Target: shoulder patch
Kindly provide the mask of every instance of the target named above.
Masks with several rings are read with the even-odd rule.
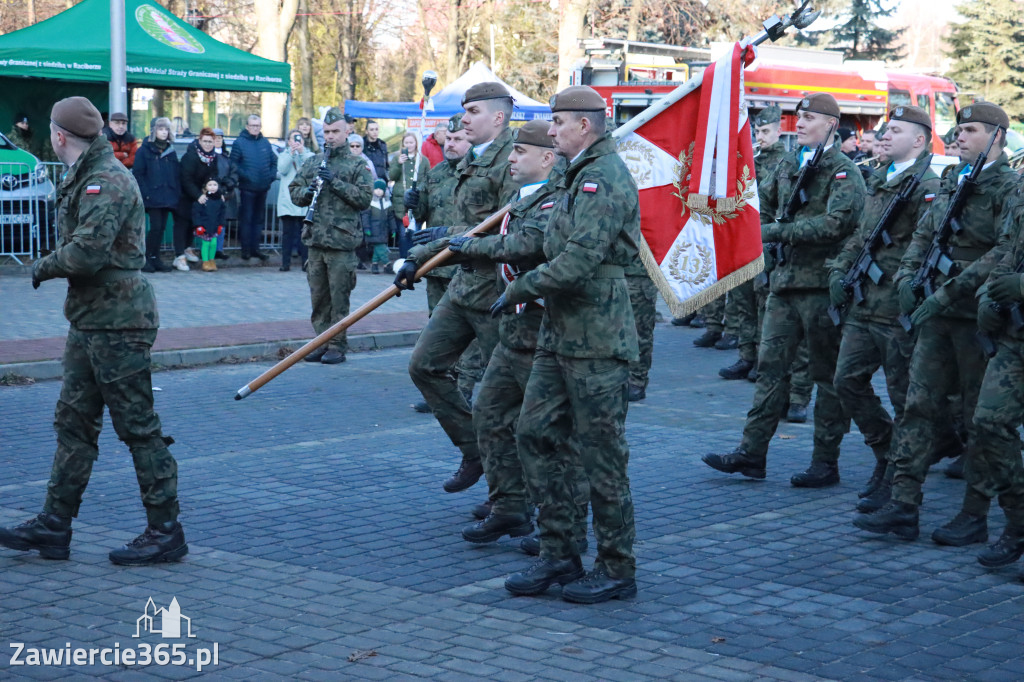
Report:
[[[844,179],[847,177],[847,173],[844,171],[840,171],[835,174],[835,179]]]
[[[584,182],[581,187],[581,192],[595,193],[597,192],[599,185],[595,182]]]
[[[539,208],[542,210],[549,209],[553,207],[554,207],[555,203],[554,201],[549,201],[547,202],[542,204]]]
[[[933,201],[935,197],[935,193],[928,193],[930,194],[925,194],[923,198],[925,202],[929,202]]]
[[[96,184],[94,185],[88,185],[86,188],[86,194],[101,194],[101,185]]]

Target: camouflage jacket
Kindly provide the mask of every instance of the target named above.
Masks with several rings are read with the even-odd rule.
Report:
[[[583,358],[615,358],[630,361],[638,359],[638,344],[635,321],[623,270],[636,260],[640,238],[638,189],[630,173],[618,155],[614,141],[607,135],[588,148],[566,168],[565,177],[556,182],[558,189],[564,191],[557,202],[545,231],[544,250],[547,262],[524,274],[509,285],[505,293],[508,303],[524,303],[537,298],[545,298],[545,312],[537,347],[568,357]]]
[[[463,158],[457,166],[458,177],[454,193],[455,218],[448,231],[450,236],[456,236],[474,227],[511,200],[520,187],[509,174],[508,157],[512,147],[511,131],[506,127],[478,158],[471,159],[471,154]],[[470,260],[457,270],[448,289],[450,300],[471,310],[487,311],[500,294],[495,267],[488,259],[481,259],[477,261]],[[431,251],[436,252],[447,246],[445,241],[442,245],[423,245],[412,249],[408,256],[418,264],[426,262]]]
[[[1024,190],[1024,185],[1019,185],[1017,191],[1018,196],[1011,206],[1007,208],[1006,225],[1003,234],[1005,240],[1004,245],[1000,250],[1002,256],[993,267],[986,281],[986,285],[992,281],[1003,276],[1015,273],[1024,273],[1024,232],[1021,228],[1024,224],[1024,203],[1021,199],[1021,194]],[[1009,316],[1007,316],[1007,323],[1000,335],[1019,342],[1024,340],[1024,329],[1016,329],[1014,324],[1009,322]]]
[[[778,141],[760,150],[754,160],[756,180],[759,186],[766,183],[775,170],[779,163],[786,154],[785,147],[781,141]]]
[[[781,242],[785,244],[786,262],[775,266],[770,276],[771,292],[778,293],[793,290],[826,289],[828,285],[828,272],[825,266],[826,260],[834,258],[856,228],[864,204],[865,188],[863,179],[851,160],[839,151],[839,144],[833,144],[821,157],[819,169],[807,187],[808,202],[796,210],[793,221],[788,223],[772,222],[789,199],[800,170],[799,153],[787,154],[760,191],[761,203],[762,238],[764,242]]]
[[[938,191],[939,178],[929,169],[925,173],[917,189],[890,223],[888,233],[893,243],[888,247],[879,242],[872,255],[875,262],[885,275],[877,286],[866,276],[861,283],[864,300],[861,305],[851,305],[849,314],[855,319],[891,324],[895,324],[900,313],[894,279],[918,222],[931,205]],[[884,173],[873,174],[867,181],[867,195],[857,230],[830,266],[843,275],[853,266],[865,242],[894,198],[920,169],[930,162],[930,150],[925,152],[907,169],[887,181]]]
[[[56,250],[34,264],[33,274],[40,281],[56,278],[68,278],[69,285],[65,306],[65,316],[75,328],[83,330],[115,330],[156,329],[159,325],[156,301],[152,286],[139,271],[145,263],[145,216],[142,197],[133,176],[116,158],[105,136],[99,135],[68,170],[59,186],[57,217],[61,241]]]
[[[457,176],[456,170],[458,163],[445,159],[427,173],[419,188],[420,196],[414,215],[417,222],[429,226],[450,226],[457,221],[457,211],[453,199]],[[429,273],[427,277],[452,278],[455,274],[456,266],[451,265],[437,267]]]
[[[484,257],[496,262],[499,269],[505,263],[518,271],[519,275],[532,269],[545,261],[544,248],[544,232],[562,191],[557,185],[558,176],[553,173],[549,182],[532,194],[515,202],[509,214],[506,235],[489,235],[469,241],[463,246],[462,253],[474,259]],[[538,333],[543,316],[543,307],[531,302],[520,314],[502,314],[499,324],[499,339],[506,347],[519,350],[531,350],[536,348]]]
[[[937,272],[935,280],[937,300],[946,306],[943,316],[965,319],[975,319],[977,311],[976,293],[1002,255],[1016,228],[1014,221],[1008,220],[1010,209],[1015,202],[1020,178],[1009,166],[1007,157],[1004,153],[978,176],[978,187],[966,200],[959,221],[963,229],[959,234],[953,234],[948,243],[948,255],[959,265],[960,272],[951,278]],[[896,276],[897,282],[915,275],[929,247],[935,231],[940,225],[950,200],[957,187],[960,171],[968,165],[963,162],[941,182],[939,192],[930,209],[919,222]]]
[[[302,232],[302,241],[305,245],[324,249],[353,251],[363,243],[363,234],[359,213],[371,205],[373,179],[365,161],[360,157],[353,156],[345,150],[338,150],[329,158],[328,166],[334,173],[332,180],[324,184],[320,193],[312,226],[304,225]],[[289,194],[295,206],[304,207],[310,205],[310,200],[306,195],[306,188],[314,184],[323,156],[322,152],[306,160],[289,186]]]

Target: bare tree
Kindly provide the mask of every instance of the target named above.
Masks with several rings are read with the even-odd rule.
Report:
[[[572,71],[575,62],[584,55],[578,43],[583,35],[584,22],[590,6],[590,0],[560,0],[560,12],[558,36],[558,78],[557,89],[561,90],[569,85]]]
[[[277,61],[286,61],[286,50],[287,40],[295,22],[298,4],[298,0],[257,0],[253,6],[256,18],[257,30],[257,39],[254,53],[265,58]],[[265,135],[277,137],[282,137],[285,132],[284,116],[286,104],[286,96],[282,93],[264,93],[262,99],[261,116],[263,120]]]

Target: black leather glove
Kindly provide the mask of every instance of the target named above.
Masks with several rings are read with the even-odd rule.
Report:
[[[1022,300],[1021,285],[1020,287],[1021,278],[1020,274],[1012,273],[1013,274],[1004,275],[993,280],[988,284],[987,294],[991,299],[1000,304],[1007,305]]]
[[[829,283],[829,291],[830,301],[834,307],[840,308],[848,303],[850,299],[850,295],[843,285],[843,275],[839,272],[834,272],[830,274]]]
[[[320,167],[317,172],[317,177],[321,179],[324,183],[328,183],[334,178],[335,174],[330,168],[326,167]]]
[[[420,230],[414,231],[412,237],[413,244],[419,245],[426,244],[441,238],[447,236],[447,227],[443,226],[433,227]]]
[[[416,188],[410,188],[404,192],[404,203],[407,210],[413,210],[417,208],[420,194],[419,190]]]
[[[394,284],[400,291],[404,290],[414,291],[413,283],[420,280],[414,279],[419,266],[413,261],[407,259],[396,274]]]
[[[507,303],[505,293],[502,293],[496,301],[490,306],[490,313],[493,318],[497,318],[506,311],[506,308],[510,308],[514,306],[514,304]]]
[[[906,314],[912,313],[917,305],[917,296],[912,287],[912,282],[911,278],[905,278],[898,284],[898,301],[901,311]]]
[[[457,252],[461,252],[463,245],[472,239],[472,237],[460,236],[449,238],[448,247],[450,251]]]
[[[315,188],[310,186],[306,188],[303,199],[306,203],[310,203],[312,200],[316,192]]]
[[[979,301],[977,315],[977,325],[980,330],[991,334],[1000,331],[1004,325],[1004,320],[997,306],[992,299],[984,294]]]

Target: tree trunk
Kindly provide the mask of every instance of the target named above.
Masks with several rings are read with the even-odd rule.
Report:
[[[36,24],[35,0],[28,0],[27,8],[28,12],[28,25],[30,26]]]
[[[459,75],[458,66],[458,44],[459,22],[459,0],[448,0],[448,19],[445,50],[445,83],[450,83],[456,79]]]
[[[299,36],[298,34],[300,57],[302,101],[301,100],[302,116],[310,118],[314,116],[313,80],[312,69],[312,57],[309,47],[309,5],[308,0],[300,0],[300,11],[302,15],[299,19]]]
[[[254,52],[259,56],[277,61],[285,61],[287,38],[294,24],[297,12],[298,0],[263,0],[254,3],[257,25],[257,40]],[[261,114],[264,136],[282,138],[286,124],[284,120],[287,96],[282,93],[264,93],[262,97]]]
[[[560,0],[560,15],[558,39],[558,91],[570,85],[570,79],[575,61],[583,57],[583,51],[578,45],[583,33],[584,23],[589,6],[589,0]]]
[[[627,30],[627,40],[635,42],[638,38],[638,32],[640,16],[643,8],[643,0],[632,0],[630,7]]]

